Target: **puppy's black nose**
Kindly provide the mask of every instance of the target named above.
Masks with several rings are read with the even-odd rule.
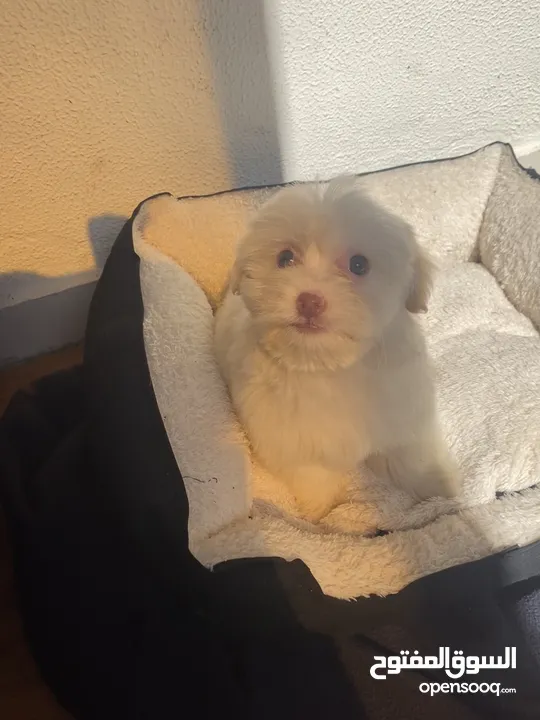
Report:
[[[303,292],[297,296],[296,304],[297,310],[300,316],[309,320],[317,317],[323,313],[326,308],[327,304],[325,299],[322,295],[309,292]]]

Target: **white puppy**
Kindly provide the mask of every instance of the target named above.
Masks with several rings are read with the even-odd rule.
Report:
[[[458,476],[441,437],[435,410],[434,393],[424,339],[412,313],[425,311],[431,282],[431,263],[404,222],[381,209],[359,191],[353,178],[332,181],[325,191],[316,186],[294,186],[281,191],[262,207],[239,246],[226,297],[216,316],[216,354],[236,410],[258,458],[275,475],[290,485],[303,516],[315,522],[345,498],[349,475],[364,461],[375,473],[390,478],[418,498],[455,495],[459,488]]]

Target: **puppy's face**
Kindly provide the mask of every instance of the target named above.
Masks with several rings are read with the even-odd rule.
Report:
[[[297,369],[315,370],[347,367],[373,347],[384,330],[405,307],[411,312],[424,311],[429,289],[430,264],[416,244],[412,231],[404,222],[381,209],[359,192],[352,179],[333,181],[323,193],[319,187],[293,187],[282,190],[261,209],[240,245],[231,279],[231,291],[241,295],[250,313],[262,347],[277,360]]]

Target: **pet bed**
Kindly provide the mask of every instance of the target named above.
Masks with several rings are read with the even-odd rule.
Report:
[[[376,202],[407,220],[439,266],[428,314],[421,319],[436,370],[438,404],[445,434],[465,478],[463,494],[453,501],[436,498],[417,504],[397,489],[359,471],[351,498],[315,526],[298,518],[292,497],[250,457],[212,354],[213,308],[224,288],[237,240],[254,209],[276,189],[266,188],[177,200],[166,194],[143,201],[118,237],[95,294],[87,330],[82,428],[70,461],[85,465],[84,482],[68,490],[66,480],[49,496],[43,481],[32,480],[32,508],[26,509],[28,485],[6,473],[4,495],[19,558],[19,583],[31,639],[51,684],[80,717],[114,717],[95,707],[106,686],[116,717],[174,717],[184,702],[197,703],[197,716],[271,717],[410,718],[539,717],[540,607],[540,318],[540,183],[518,166],[510,147],[498,143],[465,157],[390,170],[361,177],[358,181]],[[446,646],[477,656],[502,655],[506,647],[516,647],[517,669],[484,669],[478,676],[462,678],[518,689],[515,694],[464,693],[423,696],[419,684],[449,681],[443,669],[407,670],[379,681],[369,673],[375,658],[408,650],[433,655]],[[61,571],[62,594],[48,586],[48,605],[63,607],[51,616],[27,597],[37,586],[29,558],[37,552],[25,531],[36,506],[43,514],[37,566],[54,564],[43,536],[53,533],[60,555],[59,527],[72,529],[75,540],[67,553],[79,567]],[[66,654],[75,650],[67,629],[90,615],[94,635],[75,653],[86,673],[98,643],[109,656],[97,680],[92,672],[94,696],[70,663],[69,698],[59,668],[67,663],[42,630],[46,621]],[[110,674],[123,663],[122,679],[136,699],[121,696]],[[21,409],[14,406],[4,422],[12,440]],[[114,626],[124,602],[139,621]],[[80,600],[85,587],[92,587],[93,610]],[[96,625],[105,612],[110,640]],[[144,714],[150,702],[158,703],[161,714]],[[79,613],[65,603],[76,594]],[[69,519],[70,497],[77,521]],[[97,550],[87,539],[95,531]]]

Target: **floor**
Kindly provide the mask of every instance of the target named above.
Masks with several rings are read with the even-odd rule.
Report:
[[[69,720],[69,716],[59,706],[40,677],[26,644],[22,628],[21,620],[17,610],[12,578],[11,556],[4,519],[0,508],[0,714],[3,720]],[[82,348],[77,346],[31,360],[23,364],[0,370],[0,415],[3,411],[16,390],[47,374],[79,363],[82,358]]]

